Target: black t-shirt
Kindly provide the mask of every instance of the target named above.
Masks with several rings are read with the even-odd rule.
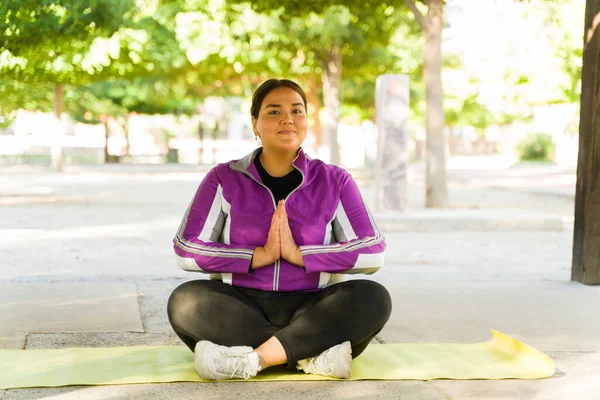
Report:
[[[282,177],[271,177],[262,165],[258,154],[255,158],[254,162],[263,183],[272,193],[275,199],[276,204],[281,200],[286,198],[289,194],[301,184],[302,180],[302,175],[300,171],[294,168],[293,171]]]

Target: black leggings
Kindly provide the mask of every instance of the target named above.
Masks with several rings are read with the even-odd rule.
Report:
[[[174,290],[168,301],[168,318],[175,332],[193,352],[197,341],[206,340],[225,346],[249,346],[256,348],[273,336],[280,341],[286,353],[289,367],[294,366],[296,361],[316,355],[331,347],[346,341],[351,341],[353,359],[361,354],[375,335],[383,328],[391,313],[391,300],[388,292],[381,284],[367,280],[352,280],[332,285],[317,292],[272,292],[231,286],[215,280],[197,280],[184,283]]]

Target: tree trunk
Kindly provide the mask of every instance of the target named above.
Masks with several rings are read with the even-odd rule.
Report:
[[[212,133],[212,140],[213,138],[212,144],[213,148],[212,149],[212,163],[215,164],[217,163],[217,139],[219,136],[219,131],[220,129],[219,122],[217,122],[215,127]]]
[[[442,62],[441,47],[443,20],[443,0],[432,0],[429,4],[429,8],[423,33],[425,38],[424,51],[424,77],[426,88],[426,131],[427,135],[426,142],[426,208],[445,208],[448,203],[448,196],[446,178],[444,132],[445,116],[443,106],[443,93],[441,77]]]
[[[54,169],[58,172],[62,172],[63,168],[63,156],[61,138],[62,140],[62,122],[61,118],[63,105],[63,93],[64,87],[60,84],[55,85],[55,98],[54,109],[55,115],[58,121],[59,131],[53,133],[54,137],[52,138],[51,151],[51,163]]]
[[[310,89],[308,93],[308,100],[311,107],[313,111],[313,130],[315,137],[315,143],[314,147],[315,155],[318,154],[319,149],[321,142],[321,131],[320,118],[319,114],[321,109],[318,94],[318,87],[317,76],[315,72],[311,73],[310,85]]]
[[[125,120],[123,126],[125,138],[125,159],[129,160],[130,154],[130,144],[129,131],[129,127],[130,113],[126,113]]]
[[[110,162],[109,157],[108,147],[109,137],[109,131],[108,118],[106,115],[103,119],[103,123],[105,128],[105,136],[104,157],[104,162],[105,164]]]
[[[203,125],[202,122],[199,122],[198,131],[199,142],[198,159],[198,164],[203,164],[204,162],[204,142],[205,130]]]
[[[600,13],[600,0],[587,0],[586,6],[581,99],[579,135],[579,146],[575,205],[575,214],[572,269],[571,279],[585,284],[594,285],[600,284],[600,146],[600,110],[598,106],[600,102],[600,35],[598,22],[594,21]]]
[[[342,57],[340,45],[334,45],[329,53],[328,57],[323,66],[323,87],[324,105],[326,109],[325,117],[327,137],[330,148],[330,164],[339,165],[341,160],[339,150],[337,129],[338,130],[340,106],[340,87],[341,79]]]

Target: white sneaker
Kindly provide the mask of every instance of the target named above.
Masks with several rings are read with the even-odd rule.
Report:
[[[334,346],[314,357],[298,361],[297,369],[302,370],[306,373],[310,373],[339,378],[350,378],[352,371],[352,360],[351,345],[349,341],[344,342],[344,343]]]
[[[197,373],[202,379],[219,380],[238,378],[248,379],[254,377],[260,370],[259,357],[257,353],[253,352],[252,347],[244,346],[237,346],[229,347],[217,345],[209,341],[200,341],[195,345],[194,360],[194,366]]]

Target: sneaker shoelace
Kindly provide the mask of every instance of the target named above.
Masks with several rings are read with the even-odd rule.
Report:
[[[213,360],[213,364],[211,370],[224,374],[229,374],[232,368],[234,369],[231,373],[230,378],[234,378],[237,371],[241,368],[242,376],[245,379],[252,377],[252,373],[248,371],[249,361],[246,354],[232,354],[217,348],[217,356]]]
[[[308,362],[314,370],[321,374],[328,375],[334,375],[335,372],[333,367],[335,362],[335,351],[326,351],[325,353],[315,357]]]

